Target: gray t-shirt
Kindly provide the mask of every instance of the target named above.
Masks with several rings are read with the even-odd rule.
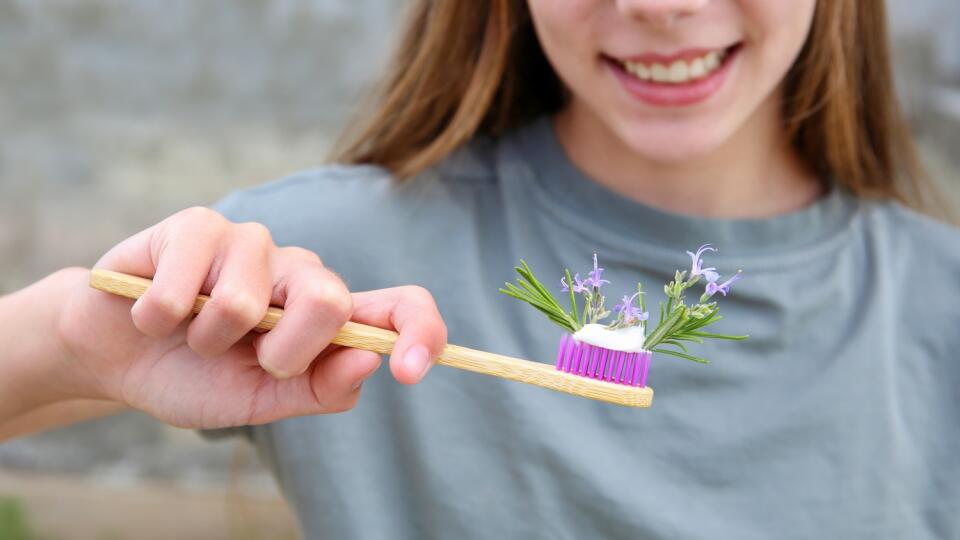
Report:
[[[432,291],[448,326],[450,343],[551,363],[562,331],[531,307],[497,292],[522,257],[558,295],[562,267],[585,273],[597,251],[612,301],[643,281],[654,307],[674,270],[690,267],[686,251],[708,242],[720,248],[707,262],[728,273],[742,267],[745,276],[721,302],[724,318],[713,331],[751,334],[747,342],[711,342],[694,348],[713,362],[706,366],[667,356],[654,356],[648,383],[657,392],[651,409],[623,408],[438,365],[419,386],[401,386],[383,369],[365,384],[359,405],[349,413],[298,418],[243,430],[275,472],[307,538],[396,539],[453,538],[833,539],[956,538],[960,535],[960,333],[960,232],[892,203],[864,203],[836,189],[807,209],[768,220],[712,220],[666,213],[616,195],[580,173],[564,154],[547,119],[495,140],[479,138],[412,182],[398,186],[382,169],[368,166],[324,167],[230,196],[217,207],[232,220],[264,222],[279,244],[311,248],[356,291],[415,283]]]

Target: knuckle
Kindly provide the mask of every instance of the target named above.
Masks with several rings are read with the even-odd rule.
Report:
[[[214,222],[218,223],[226,221],[224,217],[215,211],[209,208],[200,206],[195,206],[183,210],[177,213],[176,216],[188,222],[195,223],[209,223]]]
[[[181,320],[187,317],[190,313],[193,305],[171,291],[161,290],[150,290],[143,298],[143,307],[145,312],[158,316],[163,319],[168,320]]]
[[[407,285],[402,287],[403,295],[411,301],[421,304],[427,304],[434,307],[436,304],[432,294],[424,287],[417,285]]]
[[[229,222],[220,214],[206,207],[196,206],[182,210],[162,223],[158,235],[154,235],[152,240],[160,244],[158,251],[160,251],[169,244],[177,244],[184,241],[205,244],[215,241],[223,235]]]
[[[212,309],[220,319],[239,326],[251,326],[258,323],[267,306],[257,300],[255,296],[242,289],[218,291],[205,306]]]
[[[236,230],[239,235],[245,239],[254,241],[263,244],[273,244],[272,236],[268,228],[260,222],[246,222],[236,225]]]
[[[330,316],[344,321],[348,320],[352,313],[353,309],[353,304],[352,297],[347,289],[338,283],[328,280],[312,286],[304,294],[307,304],[313,308],[323,312],[326,316]]]
[[[437,340],[440,344],[446,343],[447,339],[447,329],[445,323],[440,315],[439,308],[432,294],[424,287],[417,285],[408,285],[402,287],[403,296],[412,304],[421,308],[418,314],[426,319],[434,329]]]
[[[322,266],[321,258],[313,251],[303,248],[295,246],[281,248],[281,252],[286,256],[295,261],[300,261],[312,264],[318,264]]]

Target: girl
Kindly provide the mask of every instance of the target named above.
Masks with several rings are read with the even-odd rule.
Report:
[[[49,313],[55,362],[18,362],[5,382],[20,400],[4,399],[12,433],[37,427],[52,407],[82,415],[73,398],[100,399],[143,409],[171,423],[241,434],[252,440],[276,474],[308,538],[939,538],[960,535],[960,469],[957,465],[960,367],[955,361],[960,236],[955,229],[916,213],[930,197],[893,95],[882,1],[615,0],[423,2],[417,3],[379,100],[333,165],[230,196],[217,207],[232,222],[262,222],[235,226],[202,209],[179,215],[117,247],[98,265],[156,278],[156,286],[126,314],[125,302],[85,289],[82,272],[50,278],[70,301],[63,313]],[[704,367],[669,358],[656,360],[649,377],[659,396],[649,411],[623,409],[453,370],[438,370],[414,389],[372,373],[379,360],[369,353],[326,347],[334,330],[348,318],[402,331],[389,367],[401,383],[420,381],[448,334],[459,344],[534,359],[550,359],[559,337],[545,317],[495,292],[521,256],[543,277],[552,269],[582,265],[597,251],[613,284],[665,282],[684,263],[683,250],[709,242],[720,248],[707,262],[746,275],[725,300],[723,330],[749,332],[747,343],[703,345],[714,365]],[[288,309],[279,328],[255,340],[245,337],[271,301]],[[214,303],[190,323],[183,323],[193,297],[209,290]],[[7,305],[29,305],[29,289]],[[24,351],[32,336],[4,348]],[[313,415],[351,408],[347,415]]]

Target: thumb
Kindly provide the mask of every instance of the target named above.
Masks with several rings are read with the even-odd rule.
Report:
[[[399,335],[390,358],[390,368],[397,381],[406,384],[413,384],[421,380],[441,353],[447,342],[447,329],[433,297],[425,288],[417,286],[404,286],[392,288],[353,293],[354,309],[351,320],[360,323],[398,331]]]

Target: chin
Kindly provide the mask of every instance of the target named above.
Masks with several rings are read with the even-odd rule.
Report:
[[[706,128],[702,126],[677,128],[658,128],[648,125],[641,126],[628,126],[624,129],[619,130],[619,136],[625,147],[637,155],[651,162],[667,164],[683,164],[700,160],[716,152],[730,136],[726,133],[721,133],[720,130]]]

